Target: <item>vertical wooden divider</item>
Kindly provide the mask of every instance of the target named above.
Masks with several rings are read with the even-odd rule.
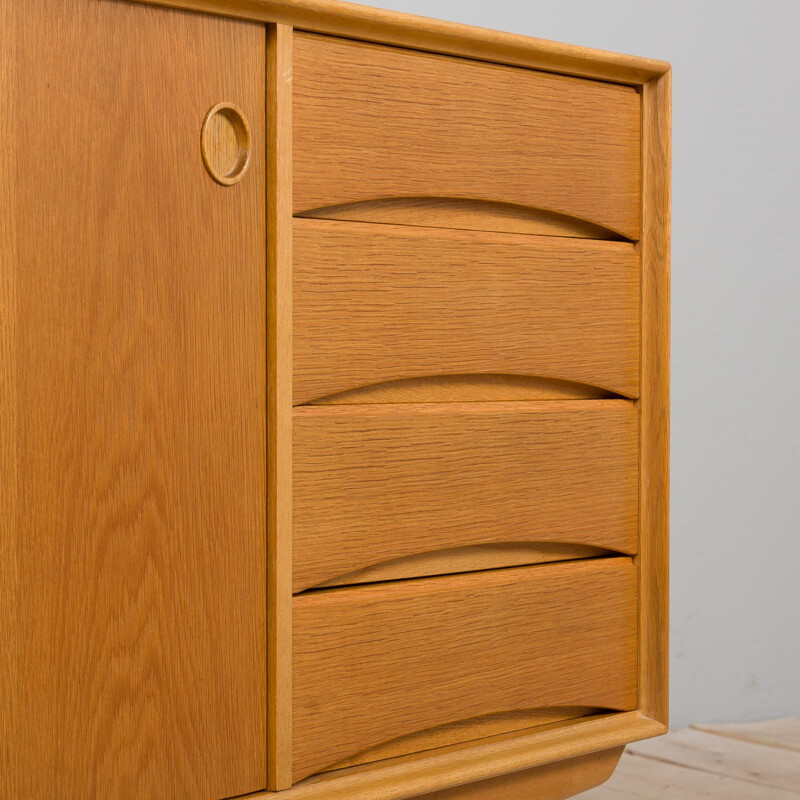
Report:
[[[642,238],[639,246],[642,262],[642,349],[640,399],[637,403],[640,413],[640,544],[638,559],[640,586],[640,619],[639,708],[648,717],[668,725],[669,638],[668,633],[669,562],[668,555],[669,491],[670,286],[670,170],[671,148],[671,71],[644,84],[642,90]]]
[[[0,116],[0,499],[0,617],[4,621],[0,630],[0,797],[19,797],[17,765],[14,761],[17,715],[17,697],[20,691],[18,669],[17,588],[19,578],[17,544],[17,440],[16,273],[16,155],[15,116],[17,59],[16,54],[16,4],[5,2],[0,5],[0,102],[3,110]]]
[[[292,147],[291,139],[292,67],[292,27],[280,24],[269,24],[267,28],[267,330],[268,484],[268,789],[274,791],[285,789],[291,785],[292,723],[292,326]]]

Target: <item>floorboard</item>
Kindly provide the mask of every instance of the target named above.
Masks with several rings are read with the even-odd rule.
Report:
[[[632,754],[660,760],[697,770],[724,775],[763,786],[793,790],[800,795],[800,753],[739,740],[691,729],[686,729],[671,733],[659,740],[651,740],[634,744],[628,748]]]
[[[786,718],[753,723],[737,723],[714,725],[693,725],[695,729],[722,736],[788,750],[800,751],[800,717]]]
[[[664,800],[797,800],[797,794],[788,790],[768,787],[743,781],[723,775],[711,773],[634,755],[627,755],[622,760],[613,777],[602,787],[579,795],[580,800]]]
[[[582,800],[800,800],[800,717],[754,723],[740,723],[724,725],[698,725],[671,733],[664,737],[630,745],[612,778],[604,785],[578,796]]]

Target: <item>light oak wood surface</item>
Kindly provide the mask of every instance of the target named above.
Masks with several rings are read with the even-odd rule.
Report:
[[[232,186],[243,178],[247,171],[252,153],[252,140],[246,115],[242,111],[235,103],[222,102],[210,109],[204,121],[201,136],[201,150],[204,162],[209,173],[219,184],[226,186]]]
[[[667,714],[668,321],[670,77],[667,64],[322,0],[43,0],[7,0],[0,9],[0,492],[0,773],[3,797],[95,797],[211,800],[243,795],[304,800],[482,800],[494,796],[564,798],[611,766],[610,748],[663,732]],[[207,114],[221,102],[242,112],[231,126]]]
[[[314,220],[294,220],[294,404],[299,404],[366,385],[440,374],[508,373],[571,380],[635,398],[639,390],[639,258],[630,243],[416,228]]]
[[[522,375],[471,374],[467,375],[439,375],[397,380],[362,387],[310,401],[314,405],[332,405],[437,402],[482,402],[544,400],[606,399],[615,397],[614,393],[589,385],[567,381]]]
[[[676,731],[657,741],[632,745],[630,749],[633,754],[708,772],[715,773],[762,786],[794,791],[800,794],[800,753],[760,744],[755,744],[698,730],[686,729]]]
[[[659,60],[615,53],[579,46],[423,17],[336,0],[135,0],[139,2],[176,7],[260,21],[285,23],[301,29],[437,52],[610,81],[639,85],[669,70],[669,64]]]
[[[369,764],[317,775],[302,781],[281,795],[287,800],[407,800],[418,795],[495,777],[517,771],[617,747],[645,738],[662,735],[666,730],[663,725],[635,711],[573,721],[560,726],[544,726],[543,730],[536,729],[388,760],[379,764]],[[275,795],[271,793],[257,793],[248,800],[267,800]]]
[[[632,88],[299,32],[294,45],[294,212],[299,213],[345,203],[407,197],[453,198],[508,203],[576,217],[632,239],[639,238],[641,105],[639,94]]]
[[[790,790],[774,788],[699,769],[693,769],[653,759],[636,756],[626,753],[616,771],[607,784],[577,796],[574,800],[798,800],[798,793]]]
[[[628,553],[637,552],[637,414],[631,402],[620,400],[517,403],[486,403],[300,407],[294,410],[294,442],[293,589],[297,591],[382,562],[469,545],[548,542],[590,545]]]
[[[442,752],[446,749],[461,746],[480,740],[484,741],[503,735],[511,735],[536,728],[551,728],[569,721],[602,713],[602,709],[581,706],[541,709],[527,709],[486,715],[471,719],[461,720],[399,737],[362,751],[321,771],[341,770],[361,765],[433,750]]]
[[[490,569],[601,557],[618,554],[612,550],[585,545],[551,542],[520,542],[512,543],[479,544],[416,554],[381,562],[314,585],[318,587],[341,586],[446,574],[453,574]]]
[[[798,753],[800,738],[800,718],[787,718],[750,723],[704,724],[692,725],[693,731],[680,730],[641,748],[635,745],[625,753],[616,772],[606,785],[580,795],[578,800],[699,800],[704,797],[713,800],[796,800],[800,795],[800,781],[791,784],[792,773],[787,771]],[[789,787],[780,788],[771,784],[785,784],[788,777]]]
[[[766,745],[771,747],[795,751],[800,751],[800,716],[758,722],[717,724],[700,724],[691,726],[698,730],[751,743]]]
[[[292,55],[293,32],[290,27],[278,24],[266,27],[267,170],[266,212],[267,228],[267,381],[268,469],[267,474],[268,540],[268,738],[268,789],[284,789],[291,785],[292,595],[292,251],[291,193],[292,189],[291,131]]]
[[[335,205],[302,213],[303,218],[328,219],[439,228],[477,230],[579,238],[625,240],[622,236],[600,226],[569,216],[547,212],[518,205],[470,199],[420,197],[416,198],[392,198]]]
[[[450,722],[502,711],[581,705],[624,710],[636,708],[636,571],[629,559],[610,559],[485,572],[305,593],[294,599],[293,772],[295,781],[382,741]]]
[[[18,141],[16,137],[18,102],[25,102],[17,94],[18,66],[16,55],[17,29],[17,7],[11,3],[0,3],[0,108],[0,193],[0,513],[0,619],[4,620],[0,628],[0,796],[20,797],[21,776],[17,761],[17,741],[19,722],[19,698],[22,676],[19,669],[21,645],[18,623],[20,585],[20,566],[17,540],[18,476],[15,454],[18,432],[17,383],[18,370],[17,353],[17,188],[16,176]]]
[[[349,776],[372,771],[381,771],[394,765],[411,764],[419,759],[431,757],[438,759],[465,751],[479,752],[485,747],[519,740],[534,734],[554,733],[568,727],[625,715],[625,712],[616,713],[588,707],[560,707],[500,713],[459,721],[398,738],[361,752],[355,757],[339,764],[354,761],[354,766],[342,767],[337,765],[303,781],[299,785],[322,781],[333,771],[340,777]],[[404,753],[404,744],[415,740],[432,742],[433,746],[420,752]],[[375,753],[394,751],[398,753],[377,763],[372,764],[362,760]],[[519,728],[511,724],[514,719],[521,721],[527,718],[532,721],[530,726]],[[484,736],[472,737],[472,732],[485,728]],[[464,737],[456,738],[458,732],[464,733]],[[438,747],[435,743],[441,737]]]
[[[669,576],[670,310],[671,72],[643,86],[642,94],[643,112],[643,239],[639,245],[642,278],[641,289],[642,318],[641,333],[641,390],[638,405],[640,417],[640,544],[638,560],[640,575],[640,707],[645,714],[668,725],[669,709]]]
[[[622,754],[623,747],[609,750],[559,762],[530,770],[519,771],[488,780],[420,796],[417,800],[533,800],[564,800],[604,782],[610,777]]]
[[[0,116],[2,169],[0,220],[3,234],[0,282],[0,474],[3,482],[2,521],[3,617],[0,652],[16,664],[0,673],[2,763],[0,793],[4,798],[216,800],[264,788],[266,779],[265,424],[264,33],[260,25],[121,3],[71,0],[2,3],[3,46],[11,24],[13,47],[3,49],[2,91],[11,101]],[[234,188],[221,187],[206,173],[200,153],[201,124],[208,110],[223,99],[235,102],[247,113],[255,146],[248,175]]]

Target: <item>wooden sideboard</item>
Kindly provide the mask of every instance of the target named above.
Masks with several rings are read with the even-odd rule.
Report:
[[[0,792],[8,800],[226,800],[241,796],[295,800],[562,800],[608,779],[626,743],[665,732],[667,724],[670,65],[326,0],[5,0],[0,15]]]

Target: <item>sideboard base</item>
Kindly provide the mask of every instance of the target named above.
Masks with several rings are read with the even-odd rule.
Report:
[[[516,772],[475,783],[417,796],[414,800],[566,800],[601,784],[611,777],[625,748],[618,747],[579,757],[568,759],[543,766]]]

